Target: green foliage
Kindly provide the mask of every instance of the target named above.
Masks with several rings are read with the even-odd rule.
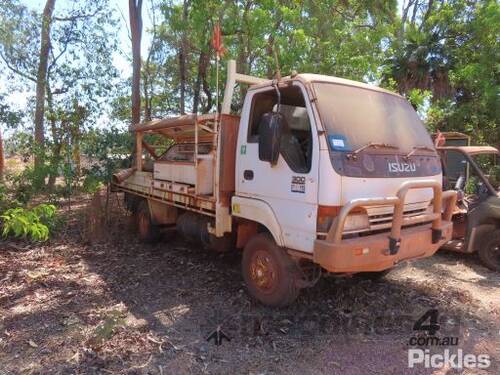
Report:
[[[476,176],[470,176],[465,185],[464,190],[466,194],[477,194],[477,192],[479,180]]]
[[[499,190],[500,186],[500,165],[493,165],[495,166],[491,166],[488,172],[489,178],[490,183],[491,181],[492,186]]]
[[[110,94],[118,81],[118,73],[113,64],[113,54],[118,49],[116,30],[118,20],[108,0],[85,0],[71,3],[56,2],[50,33],[50,51],[48,60],[46,85],[45,128],[46,140],[42,145],[32,141],[27,143],[27,138],[14,134],[8,148],[26,158],[36,155],[44,163],[37,163],[37,171],[28,171],[21,179],[20,189],[25,201],[32,191],[37,192],[46,190],[45,182],[52,191],[59,190],[64,196],[68,194],[80,171],[79,161],[80,155],[80,135],[88,128],[92,127],[103,114],[112,98]],[[11,87],[20,91],[34,92],[39,62],[40,41],[41,9],[35,12],[18,0],[0,1],[0,62],[3,68],[2,77]],[[56,178],[62,176],[65,181],[65,188],[55,187]],[[37,185],[30,187],[26,182],[35,181]],[[2,121],[2,108],[0,104],[0,121]],[[19,149],[14,146],[20,144],[24,147]]]
[[[431,131],[461,131],[471,136],[473,143],[488,143],[500,147],[500,108],[498,104],[500,61],[500,3],[494,0],[398,1],[347,0],[343,1],[210,0],[198,1],[161,0],[144,3],[143,16],[150,17],[153,25],[142,33],[149,33],[150,47],[142,57],[141,86],[143,119],[177,115],[182,107],[187,112],[209,112],[215,109],[216,98],[221,99],[227,59],[236,59],[239,72],[272,78],[276,72],[275,52],[283,76],[293,70],[324,74],[379,84],[404,95],[418,111]],[[47,180],[52,193],[67,195],[80,184],[84,191],[93,192],[109,180],[114,170],[129,165],[133,141],[124,127],[109,125],[128,124],[130,117],[130,79],[120,79],[112,61],[118,50],[118,20],[109,0],[84,0],[77,2],[57,2],[52,27],[46,93],[46,142],[41,148],[35,149],[28,116],[34,107],[31,100],[23,114],[8,107],[5,95],[0,95],[0,122],[17,130],[6,137],[6,153],[20,155],[27,160],[35,155],[43,155],[43,166],[36,171],[29,168],[14,180],[16,195],[20,202],[28,202],[34,194],[46,187],[35,184]],[[0,1],[0,62],[4,68],[0,74],[11,90],[34,92],[40,45],[41,6],[35,11],[18,0]],[[210,42],[215,22],[220,22],[226,53],[220,64],[219,92],[215,92],[216,82],[215,55]],[[232,112],[240,111],[246,88],[244,84],[236,89]]]
[[[0,216],[3,227],[2,234],[4,237],[11,236],[22,238],[28,238],[35,241],[47,241],[49,237],[50,231],[55,226],[56,210],[55,205],[41,204],[31,209],[28,209],[20,207],[8,209]]]
[[[84,168],[83,172],[85,176],[83,190],[91,193],[93,189],[97,189],[99,183],[108,183],[116,169],[125,168],[130,166],[130,151],[134,147],[133,139],[130,133],[116,127],[112,127],[108,129],[95,129],[85,133],[82,137],[82,152],[89,160],[88,166]]]
[[[428,90],[431,94],[426,119],[429,128],[444,131],[457,131],[464,132],[471,136],[473,143],[488,143],[500,146],[500,132],[498,126],[500,115],[498,100],[500,73],[498,62],[500,57],[500,48],[498,42],[500,31],[500,2],[493,0],[482,0],[471,2],[460,0],[450,0],[443,2],[404,2],[400,23],[395,23],[389,47],[386,52],[387,58],[383,66],[383,80],[386,84],[396,81],[398,91],[412,100],[414,90]]]
[[[89,194],[93,194],[98,191],[103,187],[103,183],[101,178],[97,175],[93,173],[87,173],[82,184],[82,191],[85,193]]]
[[[22,117],[22,113],[16,110],[12,110],[11,106],[6,103],[5,94],[0,94],[0,124],[4,124],[7,128],[15,128],[21,121]]]

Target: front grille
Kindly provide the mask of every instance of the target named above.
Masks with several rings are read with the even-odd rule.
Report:
[[[369,215],[370,230],[377,230],[387,228],[392,226],[392,221],[393,213],[386,213],[388,214]],[[404,211],[403,217],[408,218],[420,215],[425,213],[427,209],[425,208],[421,208],[419,209],[413,209]]]

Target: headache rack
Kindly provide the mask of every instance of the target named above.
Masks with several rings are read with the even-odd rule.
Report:
[[[235,188],[235,164],[236,146],[239,122],[239,117],[226,114],[208,114],[204,115],[185,115],[174,118],[161,119],[133,125],[129,129],[135,136],[135,164],[133,168],[116,173],[113,177],[113,184],[116,189],[181,208],[215,217],[218,235],[230,230],[230,201]],[[173,147],[177,147],[180,154],[193,154],[184,160],[166,160],[156,152],[156,147],[146,141],[148,133],[162,136],[173,141]],[[144,153],[149,154],[153,165],[152,171],[145,167]]]

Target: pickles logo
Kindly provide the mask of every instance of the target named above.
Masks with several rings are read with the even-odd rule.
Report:
[[[465,353],[460,348],[453,350],[459,346],[459,336],[438,336],[437,334],[441,327],[438,321],[439,314],[437,309],[430,309],[415,322],[413,329],[417,333],[421,332],[425,335],[415,335],[410,338],[408,344],[410,347],[408,350],[408,368],[414,368],[419,365],[428,368],[451,368],[455,369],[474,368],[478,368],[482,369],[490,367],[491,363],[489,354],[479,354]],[[438,349],[443,348],[442,352]]]
[[[409,163],[400,162],[396,161],[397,162],[389,162],[388,164],[388,168],[389,172],[393,173],[414,172],[416,171],[416,164],[411,162]]]

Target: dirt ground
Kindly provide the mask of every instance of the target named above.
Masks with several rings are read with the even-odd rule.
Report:
[[[105,230],[107,239],[100,244],[87,245],[81,229],[85,203],[61,208],[62,224],[55,238],[43,245],[6,241],[0,243],[0,374],[36,373],[87,374],[317,374],[321,373],[344,374],[500,374],[500,276],[484,268],[475,256],[442,252],[431,258],[399,265],[384,281],[375,282],[358,278],[323,278],[314,288],[305,290],[293,306],[281,309],[267,308],[251,300],[244,287],[240,271],[241,253],[216,254],[205,251],[174,237],[152,246],[137,243],[127,217],[113,196],[113,225]],[[410,369],[407,364],[409,340],[420,333],[412,329],[415,321],[431,308],[438,309],[441,328],[436,335],[459,337],[458,347],[465,353],[489,354],[492,366],[485,370],[430,370],[421,365]],[[205,339],[218,328],[232,340],[223,340],[220,347]],[[444,346],[429,348],[434,353],[443,353]]]

